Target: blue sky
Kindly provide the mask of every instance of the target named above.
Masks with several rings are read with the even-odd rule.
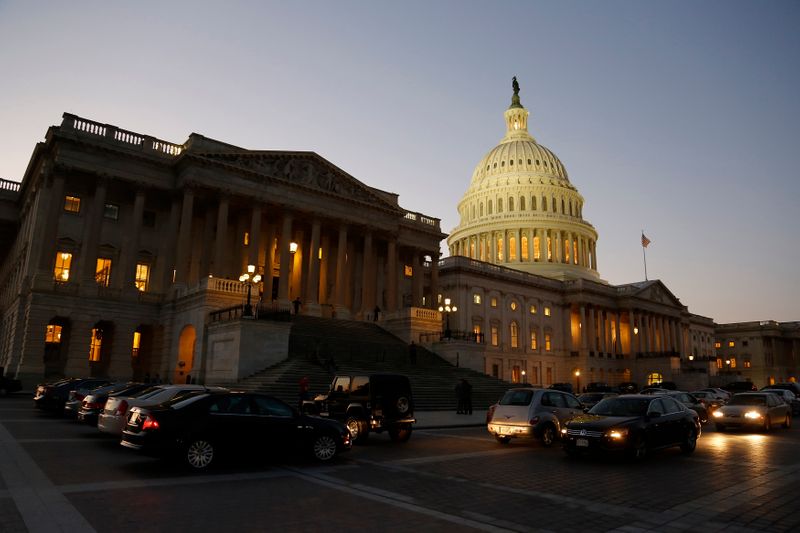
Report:
[[[559,156],[585,200],[584,217],[598,229],[598,265],[602,278],[616,285],[644,279],[640,230],[653,241],[647,251],[648,278],[661,280],[693,312],[724,322],[755,320],[800,320],[799,171],[795,160],[800,120],[800,2],[792,1],[576,1],[234,2],[30,2],[0,1],[0,178],[20,180],[35,144],[65,111],[178,143],[194,132],[250,149],[313,150],[367,184],[400,194],[401,206],[439,218],[446,233],[458,224],[456,205],[466,190],[475,165],[502,137],[512,75],[520,79],[522,103],[531,111],[530,133]]]

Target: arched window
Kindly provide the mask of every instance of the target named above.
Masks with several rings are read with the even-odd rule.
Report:
[[[493,211],[492,206],[492,200],[488,200],[487,207],[487,214],[491,215]]]
[[[541,248],[540,247],[540,238],[535,236],[533,239],[534,259],[534,260],[539,261],[541,256],[540,252]]]
[[[513,197],[510,197],[508,200],[509,212],[513,212],[514,210],[514,201]]]
[[[561,204],[561,212],[565,214],[566,212],[565,206],[565,202],[563,198],[562,197]]]
[[[503,250],[503,239],[502,237],[498,237],[496,243],[497,241],[496,248],[496,258],[498,262],[505,260],[504,259]]]
[[[525,211],[526,207],[525,202],[525,197],[523,196],[521,196],[519,200],[520,205],[519,209],[521,210],[519,211]]]
[[[497,211],[498,213],[502,213],[503,211],[503,206],[502,199],[498,199],[497,204]]]
[[[556,199],[553,195],[551,204],[552,210],[553,212],[557,212],[558,209]]]
[[[537,204],[536,200],[537,200],[535,196],[532,196],[531,201],[531,209],[535,211],[536,209],[537,211]]]
[[[477,258],[476,257],[476,247],[474,239],[470,239],[469,250],[469,257],[473,259]]]
[[[516,239],[513,235],[508,238],[508,250],[509,260],[516,260],[517,258]]]
[[[529,260],[529,244],[527,235],[523,235],[521,238],[521,258],[524,262]]]
[[[476,214],[475,206],[473,204],[471,207],[471,219],[474,219]]]
[[[533,329],[530,333],[530,348],[533,350],[538,350],[538,345],[537,332]]]
[[[569,212],[570,216],[573,216],[573,205],[571,200],[569,203]]]
[[[510,329],[511,347],[514,348],[519,348],[519,335],[518,326],[516,322],[512,321],[510,325]]]

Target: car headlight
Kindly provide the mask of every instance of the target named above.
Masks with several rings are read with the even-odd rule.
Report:
[[[568,428],[565,427],[561,428],[561,433],[562,435],[566,435],[567,433],[567,429]]]
[[[713,413],[713,416],[719,418],[723,417],[724,415],[724,413],[719,410],[715,410]]]
[[[624,439],[628,434],[628,429],[619,429],[615,428],[606,432],[605,436],[611,439],[616,440]]]
[[[745,418],[752,419],[758,419],[762,417],[761,413],[757,411],[749,411],[744,414]]]

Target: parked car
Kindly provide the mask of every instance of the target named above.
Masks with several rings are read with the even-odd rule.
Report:
[[[716,394],[707,390],[701,390],[697,391],[691,391],[690,394],[703,402],[710,416],[714,410],[723,405],[724,405],[727,400],[720,399]]]
[[[616,388],[619,394],[634,394],[638,392],[639,388],[637,384],[633,382],[623,382],[618,384]]]
[[[718,398],[726,402],[732,397],[732,393],[724,389],[716,387],[705,388],[700,390],[711,392],[710,393],[714,394]]]
[[[571,383],[563,382],[557,382],[549,386],[550,389],[571,393],[575,392]]]
[[[77,413],[78,420],[92,425],[97,425],[98,417],[104,408],[107,400],[111,396],[129,396],[152,386],[151,385],[142,383],[115,383],[94,390],[85,396]]]
[[[85,396],[98,388],[104,387],[113,384],[107,380],[100,383],[94,382],[86,382],[69,391],[66,401],[63,408],[63,413],[65,417],[75,418],[77,417],[77,413],[80,408]]]
[[[790,407],[792,415],[800,414],[800,400],[792,391],[784,389],[780,389],[764,388],[759,392],[766,392],[775,394],[780,398]]]
[[[678,445],[684,453],[692,453],[701,434],[701,427],[697,413],[667,395],[626,395],[602,400],[587,413],[568,422],[562,432],[564,451],[572,457],[586,452],[613,453],[626,453],[632,458],[641,460],[654,450]]]
[[[640,391],[639,394],[651,395],[652,394],[666,394],[670,390],[659,387],[653,386],[652,387],[648,387]]]
[[[10,393],[17,392],[22,389],[22,384],[20,380],[7,377],[4,372],[4,368],[0,366],[0,396],[4,396]]]
[[[583,407],[576,397],[569,393],[552,389],[514,388],[507,391],[498,403],[487,425],[488,432],[499,442],[506,445],[513,438],[533,438],[541,440],[544,446],[550,447],[559,436],[562,425],[574,417],[583,414]]]
[[[586,387],[585,392],[612,392],[615,390],[611,386],[606,383],[602,382],[590,382]]]
[[[332,381],[328,393],[315,398],[311,412],[320,416],[337,420],[344,423],[349,428],[354,442],[359,443],[366,440],[370,432],[379,432],[387,431],[393,441],[404,442],[409,440],[415,421],[413,396],[409,379],[405,375],[386,373],[378,373],[367,375],[336,375]]]
[[[669,391],[665,394],[675,399],[690,409],[694,410],[698,414],[700,422],[703,426],[709,421],[709,410],[703,402],[690,393],[681,391]]]
[[[750,381],[735,381],[727,384],[722,388],[727,391],[733,394],[743,392],[751,392],[757,391],[755,384]]]
[[[800,384],[793,382],[788,382],[784,383],[776,383],[763,388],[776,389],[782,389],[791,391],[796,397],[800,398]]]
[[[196,470],[203,470],[217,461],[218,457],[278,455],[294,451],[307,452],[319,461],[328,461],[351,447],[351,436],[347,427],[337,421],[304,415],[280,400],[270,396],[254,393],[193,391],[189,395],[157,405],[145,407],[139,406],[132,407],[121,439],[122,446],[155,454],[177,454],[185,464]]]
[[[729,427],[761,429],[769,432],[774,425],[782,424],[786,428],[792,427],[791,408],[774,394],[763,392],[748,392],[735,394],[728,403],[715,411],[713,415],[717,431],[723,431]]]
[[[96,387],[108,382],[107,380],[94,378],[66,378],[55,382],[38,385],[34,397],[34,404],[37,408],[58,414],[62,414],[66,402],[70,391],[83,387]]]
[[[588,392],[578,395],[577,397],[580,402],[585,409],[589,409],[595,405],[600,401],[606,398],[615,397],[619,394],[612,392]]]
[[[105,407],[98,417],[98,429],[102,432],[120,436],[126,424],[128,411],[134,406],[149,406],[156,405],[174,398],[179,398],[190,394],[194,391],[212,390],[223,391],[228,389],[218,388],[207,388],[202,385],[156,385],[142,391],[135,395],[129,396],[110,396],[106,402]]]

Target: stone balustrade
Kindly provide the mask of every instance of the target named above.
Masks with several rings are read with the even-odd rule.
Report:
[[[420,213],[407,211],[404,217],[405,220],[418,224],[433,227],[439,230],[440,228],[440,220],[438,219],[427,216]]]
[[[122,129],[112,125],[100,123],[70,114],[64,113],[61,127],[62,131],[70,131],[104,140],[115,144],[162,156],[174,157],[179,155],[184,151],[184,146],[157,139],[149,136]]]
[[[19,192],[21,184],[17,182],[3,179],[0,179],[0,191]]]

